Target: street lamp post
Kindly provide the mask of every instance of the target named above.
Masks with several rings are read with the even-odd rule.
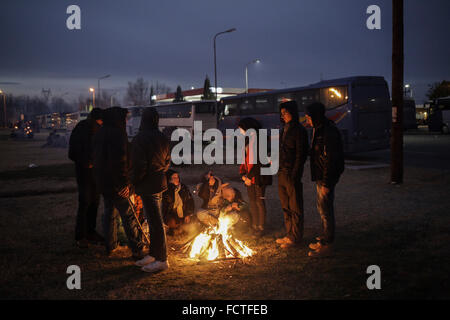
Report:
[[[216,103],[215,101],[216,107],[216,111],[217,109],[217,77],[216,58],[216,40],[217,36],[222,35],[220,34],[228,33],[236,31],[236,28],[234,28],[221,32],[217,33],[214,37],[214,65],[215,83],[215,89]]]
[[[246,91],[244,92],[248,93],[248,66],[251,64],[256,63],[260,63],[260,59],[254,59],[254,60],[246,64],[245,69],[245,75]]]
[[[98,95],[100,98],[101,99],[102,99],[101,94],[100,84],[100,80],[102,80],[110,77],[111,75],[109,74],[98,78]]]
[[[95,108],[95,90],[92,86],[89,90],[90,90],[91,93],[92,91],[93,97],[93,108]]]
[[[6,94],[1,90],[0,89],[0,94],[4,95],[3,96],[3,103],[4,119],[4,127],[7,128],[7,120],[6,116],[7,118],[6,107]]]

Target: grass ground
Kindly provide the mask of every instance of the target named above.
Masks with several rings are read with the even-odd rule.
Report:
[[[168,238],[170,270],[152,276],[142,272],[127,258],[107,258],[102,247],[92,247],[87,250],[78,249],[74,244],[73,235],[77,204],[77,197],[73,166],[67,159],[65,149],[40,148],[45,138],[43,133],[29,141],[12,141],[7,138],[7,131],[0,133],[0,270],[0,298],[5,299],[277,299],[387,299],[450,298],[449,278],[450,264],[450,204],[450,171],[407,167],[405,171],[405,183],[401,186],[389,186],[389,168],[365,170],[346,170],[336,190],[336,209],[337,235],[335,255],[321,259],[308,259],[306,245],[320,232],[320,220],[315,209],[315,191],[306,166],[304,175],[305,227],[305,246],[281,251],[275,243],[275,238],[283,234],[283,223],[275,182],[267,191],[268,220],[269,232],[261,240],[245,239],[256,254],[245,261],[229,261],[213,263],[198,263],[189,259],[178,250],[182,238]],[[211,169],[245,193],[238,177],[236,166],[186,166],[177,168],[185,182],[192,188],[203,171]],[[373,264],[380,266],[382,274],[382,290],[368,290],[366,286],[366,268]],[[82,290],[67,290],[66,285],[66,267],[74,264],[81,267]],[[28,168],[30,163],[37,164],[37,168]]]

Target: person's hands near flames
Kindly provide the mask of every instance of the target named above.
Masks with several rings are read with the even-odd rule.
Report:
[[[251,179],[247,178],[248,177],[244,175],[243,177],[242,175],[242,180],[243,180],[245,185],[247,186],[251,186]]]

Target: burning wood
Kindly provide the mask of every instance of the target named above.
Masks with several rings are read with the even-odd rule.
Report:
[[[253,255],[253,251],[241,241],[234,238],[230,231],[230,229],[233,223],[229,217],[225,216],[220,216],[217,226],[211,226],[197,236],[185,245],[186,251],[189,251],[189,257],[192,258],[202,259],[210,261],[220,259],[245,258]]]

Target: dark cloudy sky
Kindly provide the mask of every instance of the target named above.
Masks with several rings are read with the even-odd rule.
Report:
[[[123,0],[67,1],[61,0],[47,1],[3,0],[0,12],[0,88],[11,93],[38,94],[42,88],[51,88],[54,96],[68,92],[67,97],[77,97],[81,93],[87,93],[89,86],[96,86],[98,77],[110,73],[112,77],[102,81],[102,87],[124,91],[129,81],[141,76],[150,82],[162,82],[174,88],[179,84],[184,89],[201,86],[207,73],[213,82],[213,35],[235,26],[238,31],[219,36],[217,40],[218,85],[224,87],[244,87],[244,65],[253,59],[260,58],[262,63],[249,67],[249,87],[276,88],[299,86],[318,81],[322,75],[326,79],[355,75],[380,75],[391,81],[391,1],[381,0],[225,0]],[[449,25],[450,2],[446,0],[405,0],[405,82],[411,83],[418,102],[424,99],[427,84],[445,79],[450,80],[450,56]],[[371,31],[366,28],[366,8],[373,4],[381,6],[382,30]],[[66,28],[66,7],[75,3],[81,7],[81,31],[71,31]]]

